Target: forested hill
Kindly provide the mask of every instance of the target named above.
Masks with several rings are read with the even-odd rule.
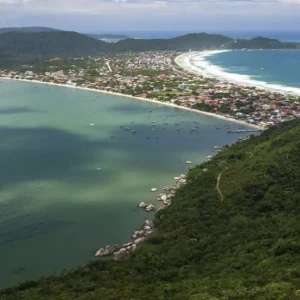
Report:
[[[151,299],[166,299],[179,300],[190,299],[213,300],[250,300],[299,299],[300,295],[300,162],[300,120],[294,120],[269,129],[258,136],[236,144],[217,154],[212,160],[194,168],[188,173],[188,183],[178,190],[170,208],[157,212],[155,220],[156,232],[138,247],[133,256],[124,261],[95,261],[86,266],[63,274],[25,283],[0,293],[0,300],[71,299],[85,300],[104,299],[108,300]]]
[[[37,32],[35,33],[41,32],[45,32],[60,31],[60,30],[52,28],[46,27],[8,27],[6,28],[0,28],[0,34],[10,32],[25,32],[23,33],[30,32]]]
[[[229,49],[244,49],[242,48],[249,49],[300,49],[300,41],[299,43],[289,42],[282,42],[276,39],[270,39],[262,37],[255,37],[257,38],[249,39],[250,40],[241,39],[233,40],[221,46],[223,47],[220,48]]]
[[[146,51],[160,51],[169,50],[180,51],[197,50],[220,49],[240,49],[244,48],[255,49],[274,49],[293,49],[300,48],[300,44],[294,43],[283,43],[279,41],[263,38],[259,38],[248,40],[236,40],[222,35],[202,33],[189,34],[169,39],[125,39],[115,43],[104,42],[88,36],[74,32],[60,31],[46,31],[41,32],[12,31],[0,34],[0,60],[18,60],[41,59],[58,57],[95,56],[100,55],[105,52],[118,52],[131,51],[135,52]]]
[[[11,32],[0,34],[0,59],[20,59],[20,60],[45,58],[64,57],[70,57],[83,56],[96,55],[107,50],[108,43],[74,32],[60,31],[53,31],[49,32],[40,32],[36,33],[30,32]]]

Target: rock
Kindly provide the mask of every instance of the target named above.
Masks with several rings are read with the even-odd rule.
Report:
[[[101,256],[101,254],[103,250],[103,248],[101,248],[98,250],[97,251],[95,254],[96,257]]]
[[[161,200],[164,201],[167,199],[167,195],[165,194],[164,193],[161,197]]]
[[[153,192],[157,191],[157,188],[153,188],[152,187],[151,192]]]
[[[137,235],[132,235],[132,238],[135,239],[137,238]]]
[[[132,245],[132,242],[128,242],[130,243],[123,244],[123,247],[127,247]]]
[[[144,230],[148,231],[151,230],[151,227],[146,225],[145,227],[144,225]]]
[[[155,227],[153,225],[153,221],[149,220],[147,220],[143,223],[147,226],[150,226],[151,228]]]
[[[138,244],[146,239],[144,238],[146,237],[143,237],[139,238],[133,241],[134,244]]]
[[[147,207],[145,208],[147,212],[153,211],[155,207],[151,204],[147,205],[149,206],[145,206]]]
[[[142,230],[140,231],[139,232],[138,236],[144,236],[145,232]]]
[[[126,256],[128,252],[127,251],[125,248],[121,248],[119,251],[115,252],[113,256],[114,260],[120,260]]]
[[[170,191],[172,187],[167,186],[163,188],[163,190],[168,191]]]
[[[131,252],[134,252],[136,250],[137,246],[137,244],[133,244],[131,247]]]
[[[119,245],[107,245],[106,247],[102,248],[99,249],[95,254],[95,256],[109,256],[111,255],[119,249]]]
[[[174,196],[173,194],[168,194],[167,197],[168,200],[172,199]]]
[[[157,212],[166,208],[167,207],[159,207],[157,210]]]
[[[152,234],[153,232],[154,231],[150,230],[146,232],[145,235],[146,236],[148,236]]]
[[[141,202],[138,206],[138,207],[143,208],[144,208],[148,205],[143,202]]]

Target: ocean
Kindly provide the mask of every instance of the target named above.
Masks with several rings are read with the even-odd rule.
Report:
[[[195,71],[207,76],[218,78],[244,85],[255,86],[280,92],[287,92],[300,95],[300,50],[252,50],[250,51],[211,51],[194,54],[192,53],[185,56],[183,65]]]
[[[173,177],[187,172],[189,168],[204,161],[207,156],[215,153],[212,146],[232,143],[245,134],[226,134],[227,125],[234,129],[240,128],[238,124],[186,111],[127,98],[76,89],[13,81],[0,79],[0,135],[1,139],[0,146],[0,255],[1,259],[0,276],[0,289],[10,286],[19,282],[84,264],[94,259],[95,250],[108,244],[124,243],[129,240],[132,232],[140,227],[145,219],[154,217],[152,213],[147,213],[136,207],[142,201],[157,205],[155,194],[150,192],[151,187],[158,188],[160,192],[164,186],[174,184]],[[196,131],[190,131],[194,126],[198,127]],[[187,160],[193,161],[191,165],[186,164]]]

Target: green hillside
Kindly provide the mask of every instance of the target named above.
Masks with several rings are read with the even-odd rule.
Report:
[[[220,35],[211,34],[203,33],[197,33],[193,34],[189,34],[169,39],[130,39],[122,40],[117,43],[113,46],[114,51],[152,51],[158,51],[173,50],[178,51],[199,50],[218,48],[222,45],[232,40],[231,38]]]
[[[119,262],[107,261],[96,261],[72,271],[66,272],[57,277],[49,277],[25,283],[19,286],[0,293],[0,300],[74,299],[83,300],[110,299],[119,300],[168,299],[177,300],[190,299],[217,300],[215,299],[242,300],[277,300],[300,299],[300,140],[300,120],[294,120],[269,129],[257,137],[252,137],[243,142],[239,142],[215,156],[212,161],[193,168],[188,175],[188,183],[178,191],[171,207],[156,214],[156,233],[140,245],[135,253],[126,261]]]
[[[230,42],[222,46],[222,48],[229,49],[241,49],[245,48],[250,49],[300,49],[300,43],[286,42],[282,42],[276,39],[270,39],[262,37],[258,37],[251,39],[247,40],[243,39],[238,39]]]
[[[106,48],[109,44],[86,36],[75,32],[59,31],[54,31],[50,32],[11,32],[0,34],[0,59],[34,59],[60,57],[67,57],[95,55],[107,51]]]
[[[0,28],[0,34],[4,33],[13,32],[21,32],[26,33],[30,32],[32,33],[37,32],[35,33],[41,32],[45,32],[60,31],[60,30],[52,28],[46,27],[8,27],[6,28]]]

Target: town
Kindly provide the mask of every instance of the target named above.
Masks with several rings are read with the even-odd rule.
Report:
[[[138,97],[146,98],[215,114],[229,118],[246,122],[263,128],[293,119],[300,116],[300,97],[289,94],[277,93],[249,86],[241,86],[229,82],[206,77],[199,74],[189,72],[182,69],[174,62],[178,53],[173,51],[161,52],[121,53],[103,55],[99,57],[81,57],[70,59],[63,59],[59,58],[20,65],[14,65],[0,69],[0,77],[21,80],[32,80],[49,83],[88,88]]]

